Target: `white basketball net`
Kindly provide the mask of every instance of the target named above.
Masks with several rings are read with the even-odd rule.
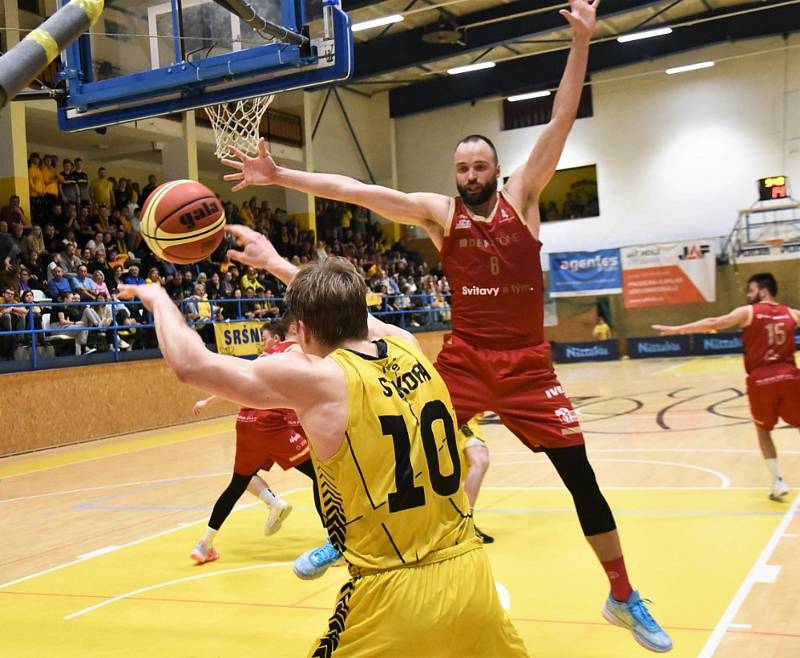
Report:
[[[270,95],[204,107],[212,125],[215,137],[216,145],[215,155],[219,158],[230,156],[229,146],[234,146],[250,156],[257,155],[261,121],[268,107],[274,99],[274,95]]]

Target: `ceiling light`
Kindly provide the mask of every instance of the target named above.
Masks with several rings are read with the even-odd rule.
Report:
[[[404,21],[404,16],[397,14],[393,15],[385,16],[383,17],[356,23],[351,26],[352,32],[357,32],[376,27],[388,25]]]
[[[668,27],[664,27],[625,35],[617,38],[618,43],[623,43],[665,35],[671,34],[673,30]]]
[[[707,61],[689,65],[670,68],[666,69],[666,74],[671,75],[691,71],[713,67],[716,63],[713,61]]]
[[[511,96],[506,99],[510,102],[514,102],[538,98],[546,97],[551,95],[551,91],[545,90]]]
[[[448,74],[453,75],[491,68],[495,66],[495,62],[486,62],[476,63],[468,65],[451,68],[446,70]]]

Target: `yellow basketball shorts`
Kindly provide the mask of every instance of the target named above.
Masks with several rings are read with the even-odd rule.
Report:
[[[442,561],[407,567],[356,577],[347,582],[340,591],[327,633],[314,645],[309,654],[309,658],[409,658],[517,658],[529,656],[525,646],[499,602],[487,554],[479,544],[475,549]]]

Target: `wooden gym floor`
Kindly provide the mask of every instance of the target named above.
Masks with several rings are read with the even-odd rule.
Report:
[[[273,470],[267,480],[293,503],[294,510],[279,535],[263,538],[264,507],[248,495],[217,536],[221,560],[197,568],[187,556],[205,526],[211,505],[227,483],[233,458],[233,418],[204,422],[0,460],[0,531],[4,539],[0,564],[0,617],[3,621],[3,656],[241,656],[255,651],[276,658],[303,656],[325,625],[346,570],[336,567],[318,581],[301,582],[289,570],[294,556],[323,539],[305,477]],[[794,491],[782,504],[767,500],[767,475],[748,416],[740,358],[714,358],[561,366],[560,375],[580,412],[594,468],[616,514],[634,586],[654,601],[652,612],[673,635],[675,656],[786,658],[800,656],[800,499]],[[484,426],[493,460],[476,516],[479,525],[498,539],[488,549],[497,582],[532,656],[622,657],[647,655],[626,632],[605,623],[599,613],[607,592],[605,577],[581,536],[571,503],[545,458],[528,452],[491,416]],[[787,483],[800,486],[800,437],[795,429],[781,428],[774,433]]]

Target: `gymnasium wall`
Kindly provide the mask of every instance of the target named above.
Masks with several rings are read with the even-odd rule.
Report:
[[[389,116],[388,93],[379,93],[370,98],[354,93],[340,87],[338,93],[376,182],[383,185],[392,185],[392,168],[391,123]],[[339,104],[332,92],[329,98],[313,141],[314,171],[341,174],[368,182],[369,174],[359,154]],[[316,121],[326,95],[326,91],[311,93],[312,120]]]
[[[543,225],[542,236],[546,251],[565,251],[729,234],[740,208],[749,207],[757,198],[756,179],[784,173],[800,187],[800,47],[800,35],[794,34],[785,41],[778,37],[715,46],[594,75],[592,82],[594,117],[576,121],[558,168],[597,164],[600,217]],[[455,193],[450,156],[458,139],[472,132],[484,133],[497,143],[504,176],[524,162],[543,127],[502,131],[502,101],[489,99],[396,119],[399,182],[401,190]],[[738,57],[728,61],[718,61],[714,68],[673,76],[662,73],[666,67],[724,57]],[[751,52],[782,48],[787,43],[795,49],[738,58]],[[658,74],[618,80],[653,70]]]
[[[161,359],[0,375],[0,399],[10,402],[3,412],[3,430],[0,442],[0,456],[78,442],[113,435],[167,426],[192,420],[193,403],[207,395],[179,382]],[[237,408],[228,402],[210,407],[204,419],[235,413]]]

